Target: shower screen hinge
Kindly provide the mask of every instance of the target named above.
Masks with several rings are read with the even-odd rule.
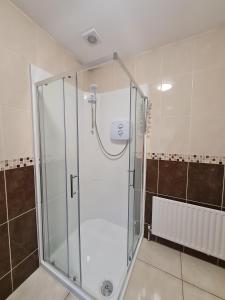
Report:
[[[79,177],[76,175],[72,175],[71,173],[70,178],[70,185],[71,193],[71,197],[72,199],[75,194],[76,196],[76,192],[74,192],[73,186],[74,186],[73,182],[75,178]]]

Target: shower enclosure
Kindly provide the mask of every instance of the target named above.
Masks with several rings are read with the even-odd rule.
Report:
[[[112,62],[87,70],[72,72],[40,82],[36,85],[37,91],[37,101],[39,134],[35,142],[39,144],[39,150],[36,160],[40,185],[39,214],[39,234],[41,263],[82,299],[120,299],[126,281],[128,272],[134,260],[136,251],[143,235],[143,211],[144,157],[147,99],[135,82],[116,53]],[[95,94],[89,87],[96,87]],[[112,122],[118,127],[113,129]],[[128,136],[124,137],[125,131]]]

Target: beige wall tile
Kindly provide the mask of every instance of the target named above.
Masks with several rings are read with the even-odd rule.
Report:
[[[147,143],[152,152],[187,153],[189,150],[191,154],[204,154],[225,155],[224,134],[225,130],[224,118],[225,104],[223,88],[225,84],[225,25],[207,32],[184,40],[142,53],[132,58],[123,60],[133,76],[140,84],[147,83],[150,91],[149,96],[152,106],[152,128]],[[31,131],[31,105],[28,67],[31,62],[51,73],[55,74],[80,68],[79,64],[75,61],[69,50],[65,49],[47,33],[26,16],[9,1],[2,1],[0,3],[0,57],[1,61],[0,68],[0,86],[1,92],[0,105],[4,109],[2,113],[4,120],[2,126],[4,142],[5,158],[17,158],[22,152],[26,156],[30,155],[32,146],[30,141]],[[82,87],[89,89],[90,83],[97,83],[100,91],[109,91],[116,89],[124,88],[129,86],[129,79],[117,62],[84,73]],[[171,82],[173,86],[172,90],[162,93],[156,89],[162,82]],[[0,148],[0,158],[3,151]],[[10,114],[5,114],[7,109]]]
[[[200,113],[194,112],[192,116],[191,123],[190,149],[189,152],[192,154],[201,155],[206,154],[204,155],[208,155],[225,156],[225,111],[218,114],[211,113],[209,109],[205,109]]]
[[[197,114],[202,112],[204,110],[214,114],[219,113],[223,111],[225,112],[225,95],[224,91],[225,83],[225,67],[223,68],[206,70],[194,73],[193,86],[193,94],[192,107],[193,113]]]
[[[0,0],[0,36],[1,46],[10,49],[26,58],[27,61],[35,63],[35,26],[33,22],[27,17],[8,0]]]
[[[162,67],[162,75],[165,76],[169,76],[177,74],[181,74],[187,72],[191,72],[192,70],[193,56],[193,38],[188,39],[184,40],[162,47],[162,54],[163,58]]]
[[[189,115],[190,113],[191,104],[192,86],[192,73],[185,73],[185,74],[174,76],[168,76],[163,78],[162,83],[169,83],[172,85],[171,89],[167,91],[161,92],[162,96],[162,115],[165,116],[178,116]]]
[[[160,152],[163,153],[171,153],[188,154],[189,139],[189,135],[190,117],[186,116],[178,116],[176,117],[163,117],[161,121],[161,125],[160,130],[161,130],[160,137]]]
[[[225,66],[225,25],[220,27],[219,27],[202,34],[201,34],[195,38],[194,43],[194,70],[199,70],[207,68]]]
[[[137,56],[135,60],[136,66],[136,77],[137,81],[139,84],[148,83],[152,83],[155,79],[160,77],[161,76],[162,58],[161,48],[158,48],[151,50],[142,54]]]
[[[161,116],[162,110],[162,94],[158,91],[159,92],[154,92],[150,94],[151,111],[151,116],[154,118],[159,118]]]
[[[6,106],[2,106],[2,111],[3,133],[3,141],[4,153],[5,159],[12,159],[29,156],[33,156],[32,127],[32,115],[30,110],[24,110],[10,107]]]
[[[0,160],[5,159],[15,159],[24,156],[24,157],[32,155],[32,129],[31,96],[29,78],[29,64],[33,63],[51,73],[56,74],[80,67],[69,51],[65,49],[58,43],[47,33],[26,16],[8,0],[0,0],[0,89],[1,93],[0,102],[1,113],[0,124]]]
[[[63,50],[61,46],[48,34],[40,28],[36,26],[36,64],[40,67],[52,74],[56,75],[63,72],[64,70],[64,59]]]
[[[0,67],[0,92],[1,90],[0,104],[9,105],[13,107],[22,108],[26,109],[31,107],[30,91],[29,78],[29,65],[27,61],[21,56],[16,54],[10,50],[4,48],[0,48],[0,56],[1,60]]]
[[[161,128],[161,121],[160,117],[153,117],[151,118],[150,127],[150,132],[149,136],[147,140],[147,150],[148,152],[159,153],[161,152],[160,144]]]
[[[0,161],[3,160],[4,160],[4,154],[3,150],[4,152],[3,145],[3,124],[2,111],[2,107],[0,104]]]
[[[92,85],[93,83],[97,84],[98,88],[98,91],[101,92],[111,91],[115,89],[114,67],[114,64],[112,63],[107,63],[109,64],[102,65],[92,70],[88,71],[88,89],[91,83]]]

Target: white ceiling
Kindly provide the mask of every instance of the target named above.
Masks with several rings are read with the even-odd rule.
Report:
[[[116,49],[122,56],[135,54],[135,53],[201,32],[225,22],[225,0],[11,0],[28,15],[38,23],[65,46],[70,49],[81,63],[86,64],[112,54]],[[93,26],[102,38],[102,43],[96,46],[89,46],[82,38],[80,34]]]

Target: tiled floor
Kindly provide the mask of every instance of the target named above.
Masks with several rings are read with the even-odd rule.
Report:
[[[129,282],[127,291],[125,296],[125,300],[216,300],[225,299],[225,270],[221,268],[206,262],[154,242],[150,242],[144,239],[140,248],[136,262]]]
[[[150,242],[144,239],[141,246],[128,286],[124,300],[221,300],[225,300],[225,270],[213,265],[188,255],[179,252],[154,242]],[[68,292],[69,291],[60,284],[43,269],[41,267],[23,283],[7,300],[79,300]]]
[[[7,300],[77,300],[79,299],[70,294],[70,292],[55,279],[47,272],[41,267],[31,275],[14,293],[7,298]]]

